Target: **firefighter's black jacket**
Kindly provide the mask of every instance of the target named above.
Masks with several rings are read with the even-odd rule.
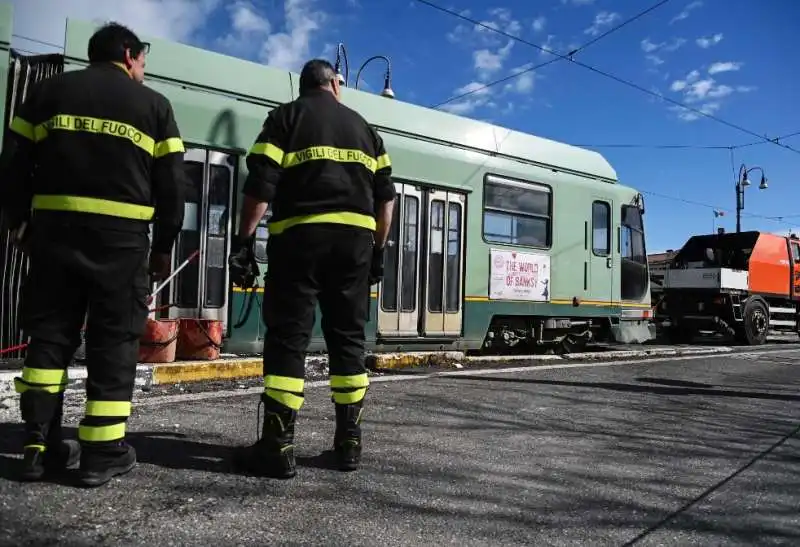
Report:
[[[109,63],[92,65],[83,70],[62,73],[36,84],[12,121],[9,141],[5,145],[0,200],[5,214],[13,219],[11,225],[25,220],[32,209],[34,227],[40,217],[45,221],[62,221],[105,229],[146,232],[151,221],[155,222],[153,251],[169,253],[183,222],[184,208],[183,145],[170,102],[162,95],[130,78],[122,66]]]
[[[375,230],[376,204],[392,200],[396,194],[391,177],[391,162],[378,133],[357,112],[338,102],[331,93],[323,90],[314,90],[271,111],[246,160],[249,173],[243,189],[244,194],[272,205],[272,216],[269,224],[270,234],[277,234],[295,224],[305,222],[331,222],[349,224]]]

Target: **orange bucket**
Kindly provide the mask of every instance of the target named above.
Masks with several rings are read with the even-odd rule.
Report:
[[[180,319],[180,324],[177,346],[177,355],[179,359],[194,360],[215,360],[219,358],[223,335],[222,322],[218,320],[202,319]]]
[[[176,355],[176,342],[178,338],[179,326],[179,322],[176,320],[162,319],[164,320],[155,320],[148,318],[144,333],[140,339],[138,361],[141,363],[167,363],[174,362]]]

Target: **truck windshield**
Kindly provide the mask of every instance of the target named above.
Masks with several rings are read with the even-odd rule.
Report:
[[[676,268],[703,267],[718,267],[744,270],[748,269],[750,256],[758,239],[759,232],[742,232],[738,233],[713,234],[691,237],[675,257],[672,262],[671,267]]]

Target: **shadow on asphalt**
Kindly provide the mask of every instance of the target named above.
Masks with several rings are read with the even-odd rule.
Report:
[[[584,382],[553,380],[547,380],[527,378],[491,377],[479,375],[448,376],[447,380],[462,381],[466,380],[477,381],[518,383],[572,387],[595,388],[624,392],[643,393],[649,393],[663,395],[706,395],[716,397],[734,397],[758,399],[789,401],[800,401],[800,395],[795,395],[735,390],[725,390],[715,389],[711,386],[702,388],[698,387],[673,387],[651,386],[610,382]],[[683,385],[705,386],[708,384],[696,384],[692,382],[664,381],[659,379],[657,383],[677,383]],[[645,382],[650,382],[654,380],[641,378],[636,381]]]
[[[178,470],[192,470],[250,476],[250,474],[235,468],[233,464],[235,451],[239,446],[211,444],[188,439],[187,435],[176,433],[130,431],[125,439],[135,448],[138,462]],[[0,479],[18,482],[22,462],[20,458],[10,457],[2,454],[19,454],[24,440],[24,430],[21,423],[0,423]],[[304,467],[329,470],[337,470],[333,450],[326,450],[315,456],[296,456],[297,467]],[[64,427],[64,437],[73,439],[77,438],[77,427]],[[72,483],[69,476],[55,478],[49,482],[68,485]]]

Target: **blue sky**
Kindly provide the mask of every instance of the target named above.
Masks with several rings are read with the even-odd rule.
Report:
[[[452,17],[412,0],[233,0],[59,0],[14,0],[16,34],[59,45],[63,40],[65,16],[98,21],[113,18],[129,24],[140,34],[163,37],[247,59],[296,70],[309,56],[333,57],[335,43],[344,42],[350,59],[352,83],[359,65],[370,56],[381,53],[393,61],[393,88],[399,99],[430,107],[460,93],[553,57],[534,48]],[[800,4],[791,0],[672,0],[579,53],[577,60],[771,138],[800,131],[800,75],[791,61],[800,44]],[[453,112],[564,142],[588,145],[608,144],[734,146],[759,140],[715,121],[698,117],[564,60],[443,106]],[[800,208],[797,204],[800,155],[770,143],[733,150],[733,170],[729,150],[597,148],[615,167],[622,182],[646,193],[649,252],[679,247],[690,234],[712,231],[715,207],[726,211],[715,225],[734,230],[735,174],[741,163],[766,169],[770,189],[759,192],[757,172],[747,193],[742,228],[782,232],[800,228]],[[486,0],[433,0],[439,4],[518,37],[563,54],[657,2],[653,0],[542,0],[501,4]],[[362,72],[363,85],[379,91],[384,67],[374,61]],[[18,37],[13,46],[39,52],[57,49]],[[800,135],[782,142],[800,151]],[[752,216],[788,217],[779,222]]]

